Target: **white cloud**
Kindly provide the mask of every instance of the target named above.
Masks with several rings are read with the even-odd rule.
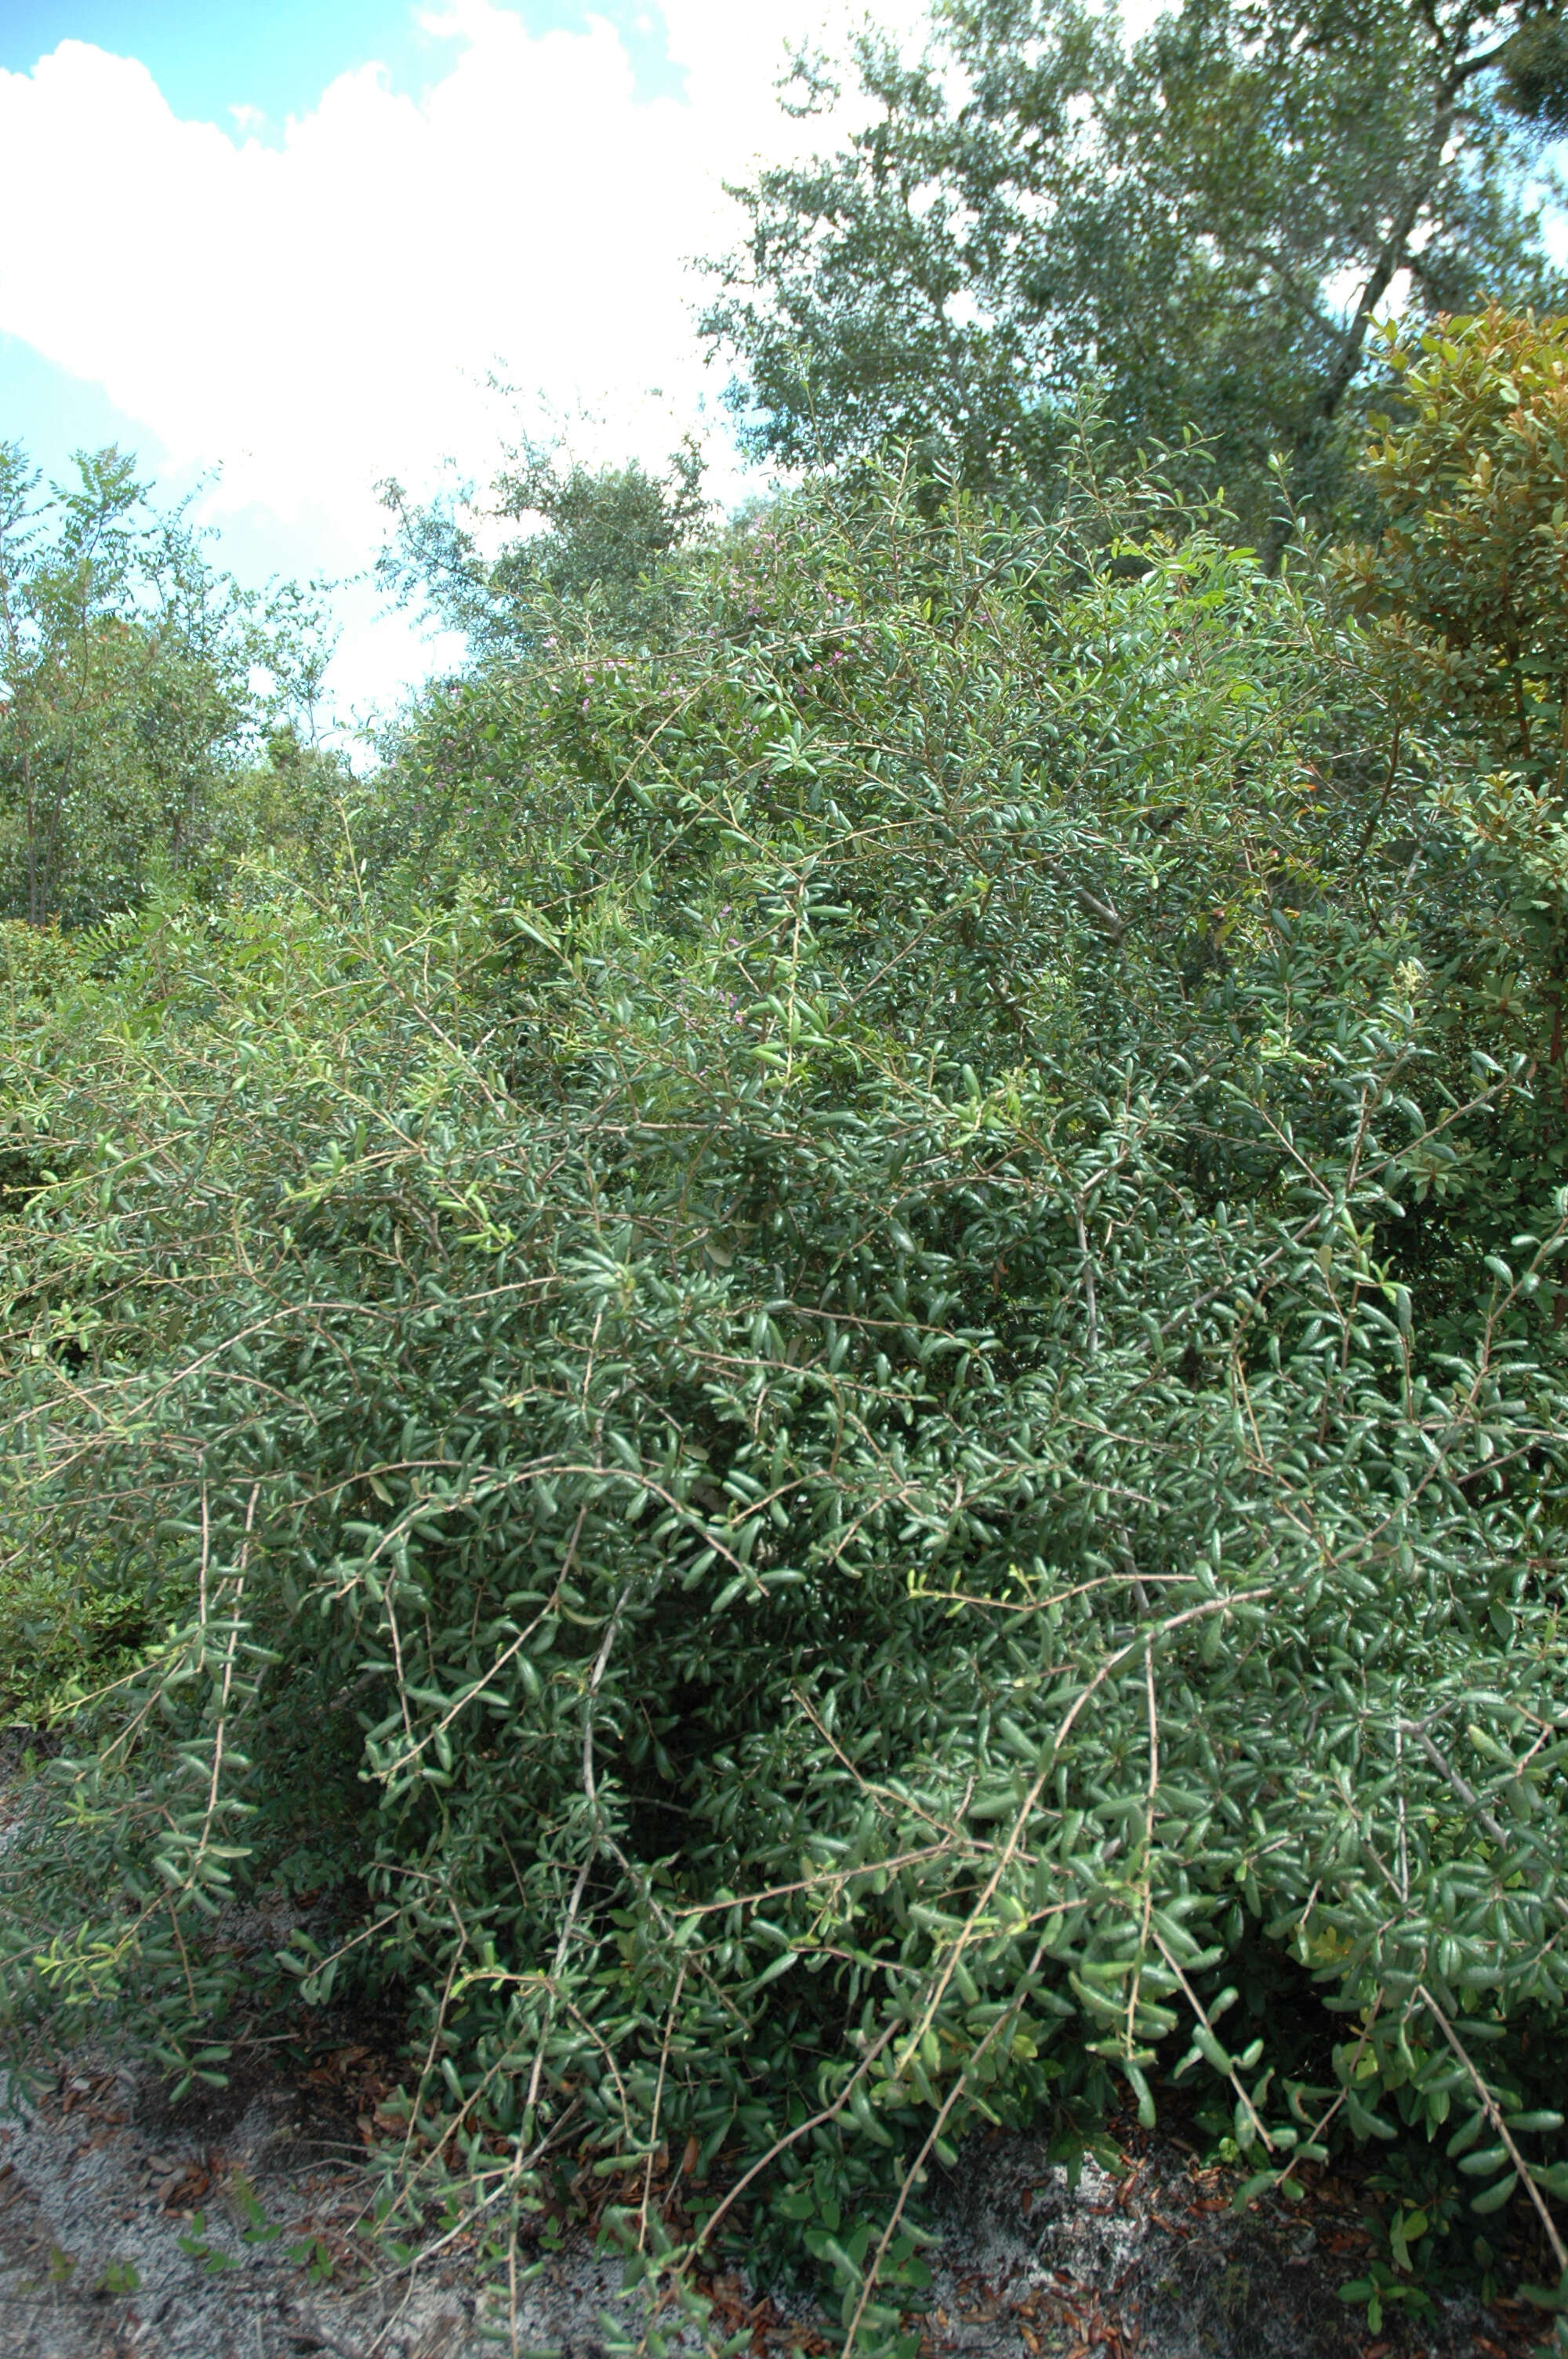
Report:
[[[483,0],[458,0],[430,26],[451,40],[449,64],[419,100],[394,92],[374,63],[339,78],[276,145],[176,117],[144,66],[67,40],[27,74],[0,73],[0,145],[12,187],[48,189],[25,237],[0,245],[0,327],[104,392],[163,443],[171,476],[221,465],[223,479],[208,507],[277,519],[308,566],[343,571],[366,562],[381,538],[373,484],[389,473],[422,488],[446,454],[482,474],[503,422],[482,386],[492,366],[566,418],[584,408],[602,422],[579,438],[596,454],[662,460],[704,398],[714,417],[722,376],[706,367],[692,325],[692,255],[724,248],[740,222],[721,182],[746,176],[758,158],[823,143],[823,124],[794,125],[777,112],[773,88],[785,44],[822,21],[807,0],[665,0],[671,53],[687,70],[688,98],[637,101],[627,55],[609,25],[531,37],[510,11]],[[877,13],[918,22],[915,0]]]

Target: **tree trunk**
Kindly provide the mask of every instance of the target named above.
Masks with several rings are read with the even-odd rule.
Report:
[[[1292,440],[1291,457],[1300,460],[1332,424],[1359,367],[1369,326],[1391,283],[1408,262],[1410,240],[1437,181],[1461,90],[1474,77],[1499,61],[1508,45],[1506,41],[1451,68],[1437,91],[1433,120],[1423,158],[1377,255],[1334,364],[1309,416]],[[1281,516],[1271,527],[1260,549],[1264,572],[1276,575],[1293,527],[1291,517]]]

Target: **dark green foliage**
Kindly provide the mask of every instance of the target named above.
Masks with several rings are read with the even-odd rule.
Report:
[[[1538,6],[1521,11],[1519,29],[1506,46],[1500,63],[1501,95],[1506,105],[1528,122],[1556,136],[1568,125],[1568,32],[1558,11],[1549,6]]]
[[[867,32],[849,61],[871,119],[836,155],[766,172],[741,194],[750,223],[706,324],[741,367],[737,396],[759,449],[799,463],[862,459],[895,435],[969,484],[1050,489],[1078,397],[1092,384],[1123,450],[1201,438],[1192,474],[1225,485],[1242,528],[1277,550],[1286,525],[1271,462],[1283,454],[1292,495],[1325,529],[1356,510],[1366,331],[1410,275],[1410,303],[1422,315],[1498,300],[1552,300],[1527,172],[1561,88],[1557,6],[1184,0],[1128,49],[1113,20],[1071,0],[937,0],[928,54],[910,62],[891,40]],[[795,104],[806,113],[837,86],[824,64],[802,60]]]
[[[322,911],[276,887],[219,917],[168,910],[105,941],[90,984],[27,1002],[7,1118],[38,1178],[5,1217],[7,1481],[35,1530],[147,1596],[177,1583],[178,1626],[81,1735],[69,1848],[16,1854],[10,2003],[131,2006],[177,2072],[220,2072],[237,2001],[261,1998],[218,1916],[232,1894],[339,1886],[343,1922],[287,1959],[308,1998],[395,1984],[413,2014],[402,2217],[460,2177],[503,2231],[568,2152],[625,2180],[630,2233],[659,2249],[652,2177],[672,2157],[699,2219],[741,2176],[752,2256],[814,2257],[858,2339],[885,2342],[918,2285],[919,2175],[977,2123],[1076,2117],[1191,2073],[1262,2185],[1348,2136],[1451,2138],[1484,2208],[1524,2158],[1554,2191],[1563,2049],[1563,1353],[1551,1309],[1568,1202],[1543,1165],[1529,1058],[1448,1009],[1444,974],[1477,891],[1462,837],[1434,810],[1412,853],[1405,797],[1444,754],[1435,722],[1392,745],[1379,674],[1315,585],[1271,582],[1160,493],[1077,481],[1054,526],[1031,532],[961,498],[925,520],[898,478],[852,506],[803,496],[688,569],[679,632],[642,656],[579,629],[542,662],[431,693],[390,766],[370,897]],[[1303,2038],[1297,1990],[1314,1977],[1338,2038]]]

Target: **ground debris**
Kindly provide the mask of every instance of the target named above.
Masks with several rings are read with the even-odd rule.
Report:
[[[74,2066],[29,2103],[14,2093],[0,2114],[0,2359],[476,2359],[499,2346],[481,2333],[481,2297],[460,2245],[427,2274],[393,2278],[356,2263],[369,2186],[362,2141],[392,2082],[377,2050],[348,2042],[297,2073],[169,2114],[153,2081],[104,2065]],[[1322,2173],[1299,2207],[1267,2199],[1238,2217],[1229,2201],[1235,2174],[1206,2168],[1177,2142],[1132,2131],[1072,2178],[1039,2138],[998,2135],[969,2141],[955,2170],[933,2177],[933,2286],[924,2310],[908,2318],[926,2359],[1523,2359],[1539,2341],[1539,2321],[1514,2304],[1445,2311],[1435,2330],[1400,2321],[1375,2338],[1338,2293],[1370,2245],[1353,2187]],[[621,2261],[578,2230],[517,2297],[516,2348],[588,2359],[602,2354],[605,2314],[633,2321],[643,2297],[622,2291]],[[707,2281],[715,2340],[748,2332],[751,2359],[817,2359],[835,2346],[831,2324],[807,2307],[779,2305],[741,2274],[720,2273]],[[259,2241],[244,2233],[258,2204],[286,2234]]]
[[[1522,2359],[1540,2341],[1539,2326],[1516,2336],[1497,2311],[1451,2303],[1422,2328],[1400,2320],[1373,2337],[1359,2308],[1340,2299],[1340,2288],[1361,2269],[1372,2243],[1352,2189],[1324,2173],[1299,2205],[1267,2197],[1238,2215],[1231,2204],[1237,2173],[1207,2168],[1179,2141],[1123,2127],[1120,2151],[1084,2159],[1075,2186],[1065,2165],[1050,2160],[1044,2139],[1003,2135],[974,2139],[934,2190],[942,2238],[934,2284],[930,2352],[969,2351],[994,2359]]]

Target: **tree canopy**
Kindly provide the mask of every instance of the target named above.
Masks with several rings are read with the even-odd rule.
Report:
[[[663,560],[695,538],[705,521],[701,455],[689,440],[674,455],[663,478],[637,464],[594,469],[577,460],[561,465],[559,451],[526,440],[508,454],[482,504],[468,484],[421,505],[392,479],[382,486],[383,503],[395,520],[394,536],[378,559],[378,577],[399,603],[419,605],[443,625],[461,633],[476,656],[516,658],[550,633],[551,617],[560,601],[592,603],[602,627],[631,636],[659,622],[665,611],[656,581]],[[496,524],[524,526],[487,554],[482,539]]]
[[[114,449],[78,456],[76,484],[39,497],[41,480],[18,444],[0,443],[0,914],[79,924],[134,905],[159,882],[191,884],[223,868],[254,832],[239,777],[271,741],[281,756],[319,684],[326,654],[322,616],[308,594],[286,587],[264,600],[213,569],[184,517],[150,509],[132,460]]]
[[[1326,526],[1354,496],[1352,474],[1368,324],[1397,288],[1413,317],[1498,301],[1551,305],[1558,281],[1543,253],[1530,170],[1563,116],[1564,39],[1556,5],[1414,5],[1414,0],[1184,0],[1128,48],[1114,19],[1070,0],[939,0],[925,52],[911,59],[872,30],[859,38],[847,66],[871,118],[837,154],[767,171],[739,192],[750,223],[705,319],[710,337],[739,362],[738,400],[758,450],[795,464],[838,463],[903,437],[974,486],[1046,485],[1076,399],[1090,383],[1124,448],[1201,438],[1208,480],[1225,485],[1244,530],[1277,538],[1281,508],[1269,464],[1283,453],[1291,495]],[[807,112],[839,88],[843,70],[801,58],[795,103]]]

